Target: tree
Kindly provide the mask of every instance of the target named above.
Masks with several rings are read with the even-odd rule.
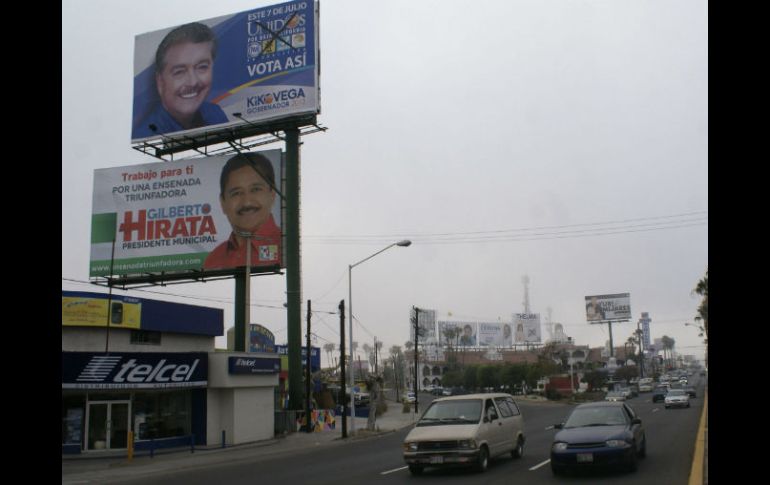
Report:
[[[693,291],[703,297],[703,298],[697,310],[698,314],[696,321],[703,321],[705,333],[706,333],[706,339],[708,335],[708,268],[705,275],[697,284]]]
[[[675,345],[675,339],[671,338],[665,335],[660,339],[663,345],[664,355],[664,359],[666,359],[666,355],[668,352],[668,358],[669,362],[668,367],[671,367],[672,365],[671,361],[673,357],[673,349]]]

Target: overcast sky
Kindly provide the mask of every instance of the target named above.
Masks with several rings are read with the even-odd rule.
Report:
[[[607,326],[586,324],[584,296],[630,292],[632,321],[613,325],[613,340],[618,347],[631,335],[642,312],[650,312],[652,337],[674,337],[678,352],[703,357],[704,347],[696,329],[683,324],[693,321],[700,298],[692,292],[708,263],[708,5],[704,0],[586,1],[571,0],[423,1],[323,0],[320,5],[321,105],[320,124],[329,131],[304,136],[301,151],[301,200],[303,335],[306,300],[312,300],[315,346],[339,341],[338,301],[348,298],[348,267],[397,240],[412,239],[412,247],[391,249],[353,269],[354,341],[372,344],[375,336],[388,348],[409,341],[409,312],[412,305],[436,310],[440,320],[510,321],[513,313],[523,312],[523,276],[528,274],[530,310],[564,325],[565,332],[581,345],[602,346],[609,337]],[[93,170],[159,161],[130,147],[134,36],[150,31],[279,3],[241,0],[127,1],[63,0],[62,7],[62,290],[107,292],[105,288],[88,284]],[[233,325],[234,280],[127,291],[115,290],[116,294],[224,308],[226,330]],[[271,329],[278,343],[286,342],[285,276],[253,277],[251,321]],[[217,347],[226,347],[225,337],[216,338]],[[286,148],[276,143],[263,148]]]

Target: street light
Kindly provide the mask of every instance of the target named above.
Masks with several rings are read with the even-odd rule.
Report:
[[[407,247],[411,245],[411,240],[403,240],[389,245],[383,249],[356,263],[349,265],[349,338],[351,357],[351,370],[349,379],[350,385],[350,406],[351,428],[351,434],[355,434],[355,410],[354,387],[353,347],[353,334],[352,330],[353,326],[352,286],[352,271],[353,267],[357,266],[379,254],[394,246]]]

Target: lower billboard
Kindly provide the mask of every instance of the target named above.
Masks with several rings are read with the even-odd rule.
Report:
[[[200,272],[233,270],[249,263],[252,268],[271,268],[275,270],[283,267],[281,240],[281,204],[282,150],[264,151],[95,170],[94,180],[90,265],[89,276],[137,275]]]
[[[629,292],[624,294],[597,295],[585,297],[586,305],[586,318],[589,323],[595,322],[631,319],[630,296]]]

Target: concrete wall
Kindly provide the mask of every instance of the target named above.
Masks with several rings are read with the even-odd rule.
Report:
[[[129,329],[111,327],[109,337],[109,350],[116,352],[212,352],[215,347],[215,337],[173,333],[162,333],[160,345],[142,344],[133,344],[129,341],[131,333]],[[99,352],[105,350],[107,328],[73,327],[62,327],[62,350],[78,352]]]
[[[207,399],[207,445],[213,446],[221,443],[222,430],[225,430],[225,441],[227,445],[239,444],[270,439],[274,436],[274,390],[279,380],[278,374],[260,375],[229,375],[228,358],[238,356],[252,358],[262,356],[275,358],[274,354],[245,353],[241,352],[216,352],[209,354],[209,371]]]

